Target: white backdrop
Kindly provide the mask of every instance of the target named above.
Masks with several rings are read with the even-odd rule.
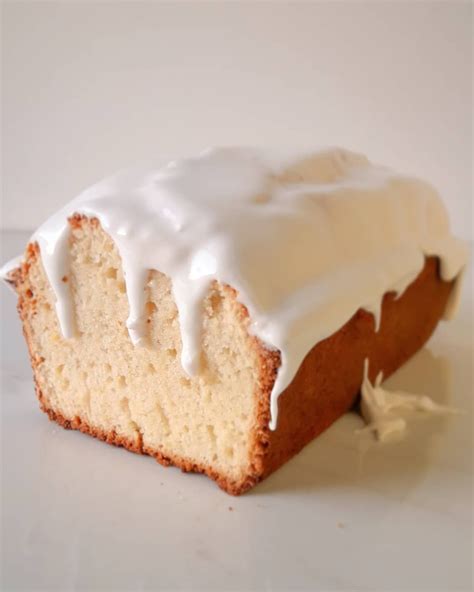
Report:
[[[439,188],[448,204],[456,232],[468,238],[472,231],[472,11],[471,2],[307,2],[303,3],[249,2],[219,3],[191,2],[3,2],[2,135],[3,168],[2,225],[7,228],[32,228],[76,193],[104,175],[140,161],[189,155],[213,144],[341,145],[367,153],[372,159],[427,178]]]

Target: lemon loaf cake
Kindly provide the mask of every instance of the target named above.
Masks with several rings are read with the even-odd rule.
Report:
[[[455,308],[460,277],[466,260],[466,246],[451,235],[446,211],[436,192],[428,184],[369,162],[365,157],[340,149],[326,149],[307,154],[284,154],[245,148],[220,148],[155,169],[125,171],[86,190],[41,226],[31,239],[23,256],[4,267],[2,276],[14,285],[41,408],[56,422],[133,451],[152,455],[161,463],[207,474],[229,493],[242,494],[288,460],[352,406],[361,388],[365,359],[369,359],[371,380],[382,370],[387,377],[423,345],[443,316],[449,316]]]

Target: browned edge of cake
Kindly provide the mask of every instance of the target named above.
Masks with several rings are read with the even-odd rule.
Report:
[[[259,362],[259,377],[257,393],[258,415],[252,438],[251,469],[242,481],[232,481],[211,467],[193,463],[183,458],[164,455],[160,452],[143,445],[143,441],[133,442],[113,432],[105,432],[90,426],[79,417],[66,418],[49,408],[36,378],[37,367],[43,360],[34,353],[27,318],[35,304],[34,294],[28,289],[22,289],[30,267],[40,257],[38,244],[29,244],[21,267],[11,273],[10,279],[18,294],[18,307],[29,352],[36,390],[41,409],[53,420],[66,429],[74,429],[137,453],[150,455],[164,466],[174,465],[186,472],[205,473],[230,495],[241,495],[282,465],[354,405],[359,394],[363,376],[364,359],[369,357],[371,381],[381,370],[386,378],[421,348],[431,335],[444,312],[453,284],[440,280],[439,261],[436,257],[427,257],[423,270],[398,299],[394,293],[387,293],[383,298],[380,329],[376,333],[373,314],[359,309],[344,326],[328,338],[316,344],[307,355],[292,382],[278,399],[279,412],[277,430],[269,430],[271,390],[281,361],[279,352],[269,350],[257,337],[249,336],[251,345],[257,349]],[[79,216],[69,219],[72,226],[95,221]],[[249,316],[244,305],[237,303],[243,318]],[[229,286],[229,291],[237,301],[238,293]]]

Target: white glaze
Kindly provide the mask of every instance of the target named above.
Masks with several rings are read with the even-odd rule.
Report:
[[[60,279],[68,273],[67,218],[75,212],[98,218],[117,246],[122,258],[130,310],[127,325],[132,341],[137,345],[144,335],[144,288],[149,268],[169,275],[179,314],[182,342],[181,365],[190,376],[198,373],[202,299],[213,279],[233,286],[250,312],[251,329],[267,346],[281,351],[282,363],[272,392],[270,428],[276,429],[278,395],[289,385],[306,354],[315,344],[338,330],[361,307],[373,313],[378,328],[383,294],[389,290],[401,294],[422,269],[425,255],[438,255],[441,260],[441,276],[448,281],[458,276],[467,259],[466,246],[450,234],[446,211],[436,192],[426,183],[374,165],[364,157],[341,149],[328,149],[304,155],[284,155],[254,149],[226,148],[209,150],[195,158],[173,162],[160,169],[134,170],[119,174],[88,189],[42,225],[31,239],[39,243],[43,265],[57,299],[56,309],[64,337],[74,336],[74,318],[67,285]]]
[[[9,275],[15,270],[19,268],[23,260],[23,256],[19,255],[10,260],[4,264],[0,270],[0,278],[6,281],[9,286],[13,292],[17,292],[14,287],[9,280]]]
[[[371,384],[368,374],[369,366],[369,359],[364,360],[364,375],[361,387],[361,401],[360,406],[362,416],[368,425],[358,432],[373,431],[379,441],[383,442],[392,436],[404,432],[407,425],[406,419],[400,415],[400,412],[414,412],[419,411],[434,414],[455,414],[460,412],[453,408],[435,403],[431,398],[425,395],[412,394],[399,391],[388,391],[381,386],[383,379],[383,375],[381,371],[376,378],[374,385]]]

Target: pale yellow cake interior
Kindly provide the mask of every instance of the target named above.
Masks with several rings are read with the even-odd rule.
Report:
[[[159,272],[151,271],[147,287],[147,312],[148,338],[145,346],[133,346],[125,324],[128,314],[128,304],[120,258],[115,245],[99,225],[86,221],[73,230],[70,249],[71,273],[66,279],[72,292],[78,336],[67,341],[62,337],[54,308],[54,297],[42,267],[41,258],[37,258],[20,290],[26,292],[30,289],[36,305],[28,321],[33,358],[44,357],[37,370],[37,379],[47,407],[69,420],[79,418],[91,428],[107,434],[112,432],[150,451],[212,468],[231,480],[238,480],[249,471],[251,444],[250,434],[256,417],[256,392],[258,381],[258,355],[246,331],[246,320],[239,305],[228,289],[215,284],[205,303],[201,371],[197,377],[189,378],[183,371],[180,361],[181,345],[178,314],[172,295],[169,278]]]

